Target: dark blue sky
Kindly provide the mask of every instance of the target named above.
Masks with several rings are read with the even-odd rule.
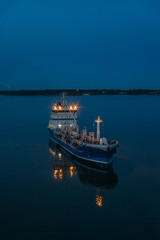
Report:
[[[32,89],[55,88],[145,88],[160,89],[160,2],[152,0],[125,0],[107,0],[48,0],[0,0],[0,89]]]

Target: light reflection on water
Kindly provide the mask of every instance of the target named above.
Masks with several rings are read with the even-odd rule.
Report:
[[[95,197],[95,202],[98,207],[102,207],[104,199],[100,192],[101,189],[109,189],[115,188],[118,182],[118,175],[114,173],[113,168],[113,167],[107,170],[99,170],[92,166],[88,167],[87,165],[81,164],[81,160],[78,161],[62,148],[55,145],[50,139],[49,144],[49,151],[51,155],[51,163],[53,171],[53,179],[65,183],[71,178],[74,182],[74,178],[77,174],[79,178],[79,179],[83,184],[94,187],[97,189],[97,193]]]

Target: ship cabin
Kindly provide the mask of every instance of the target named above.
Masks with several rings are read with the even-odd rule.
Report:
[[[52,107],[52,111],[51,113],[49,125],[51,128],[65,130],[63,129],[69,128],[74,129],[72,130],[77,129],[78,125],[77,120],[77,112],[78,108],[77,105],[68,105],[62,103],[62,102],[58,102]]]

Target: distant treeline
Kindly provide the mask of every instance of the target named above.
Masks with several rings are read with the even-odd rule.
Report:
[[[63,93],[66,95],[72,96],[91,95],[160,95],[160,90],[152,90],[134,89],[126,89],[122,90],[110,89],[93,89],[89,90],[77,89],[48,89],[44,90],[6,90],[0,91],[0,94],[3,95],[10,95],[29,96],[35,96],[42,95],[46,96],[53,95],[60,95]]]

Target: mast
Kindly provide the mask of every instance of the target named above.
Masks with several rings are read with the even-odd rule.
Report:
[[[99,113],[98,115],[98,119],[94,121],[97,123],[97,139],[99,142],[100,138],[100,124],[102,121],[100,118]]]
[[[62,101],[63,107],[65,105],[64,92],[62,94]]]

